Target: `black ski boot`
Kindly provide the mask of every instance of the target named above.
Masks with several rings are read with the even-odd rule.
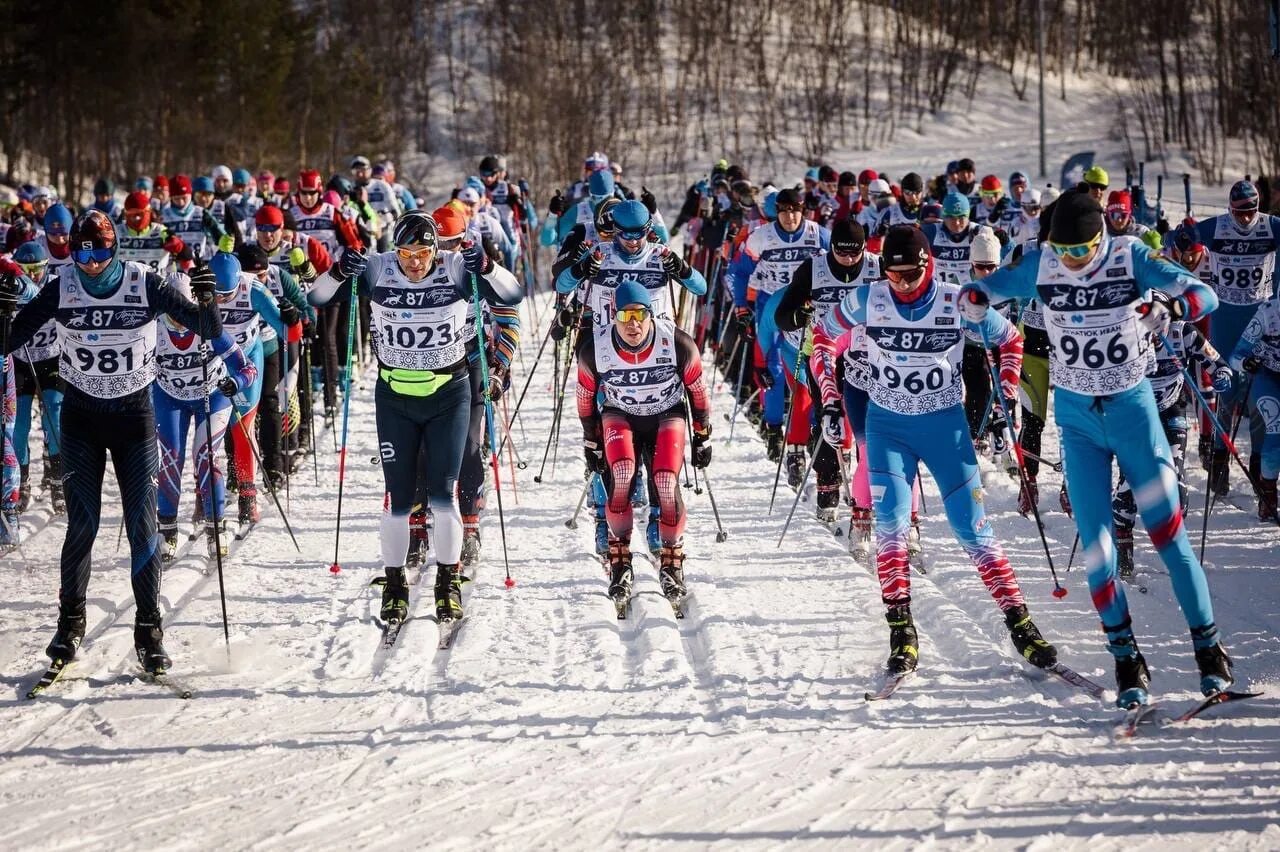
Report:
[[[782,457],[784,449],[784,439],[781,426],[775,426],[766,424],[763,428],[763,434],[766,445],[766,451],[767,457],[770,462],[777,463]]]
[[[886,614],[886,618],[890,627],[890,654],[887,665],[889,673],[893,675],[900,675],[916,670],[918,663],[918,636],[912,618],[908,603],[889,607]]]
[[[632,593],[633,575],[631,554],[627,543],[616,540],[610,540],[608,556],[610,575],[608,594],[615,604],[619,618],[625,617],[627,607]]]
[[[159,516],[157,530],[163,541],[161,559],[162,563],[170,563],[175,559],[178,546],[178,526],[176,516]]]
[[[1118,575],[1121,580],[1128,581],[1133,579],[1135,569],[1133,527],[1117,524],[1115,528],[1116,535],[1115,539],[1118,561]]]
[[[1230,456],[1225,448],[1215,448],[1212,454],[1211,461],[1212,469],[1210,477],[1213,494],[1217,497],[1226,497],[1230,490],[1229,475]]]
[[[85,634],[86,622],[84,602],[72,605],[61,604],[55,635],[46,649],[46,654],[54,662],[68,662],[74,659]]]
[[[260,520],[260,514],[257,502],[257,495],[256,486],[250,484],[240,485],[238,503],[238,522],[240,526],[242,536],[250,528]]]
[[[1271,479],[1259,478],[1258,517],[1260,521],[1275,523],[1279,520],[1277,505],[1278,501],[1277,486],[1277,479]]]
[[[1201,466],[1207,474],[1210,471],[1213,441],[1212,433],[1204,433],[1200,437],[1197,443],[1197,447],[1198,455]]]
[[[163,674],[173,665],[162,644],[163,634],[161,619],[156,617],[145,621],[140,620],[135,623],[134,633],[135,649],[142,668],[150,675]]]
[[[20,476],[19,495],[17,505],[17,512],[20,514],[25,513],[29,508],[31,500],[31,491],[29,469],[29,465],[25,464],[20,465]]]
[[[461,599],[461,581],[457,572],[457,565],[446,565],[438,563],[435,584],[436,614],[439,622],[459,620],[464,616]]]
[[[1124,709],[1139,705],[1144,705],[1150,703],[1150,673],[1145,660],[1139,651],[1126,619],[1125,626],[1114,629],[1103,626],[1110,637],[1109,648],[1116,660],[1117,706]]]
[[[53,511],[57,514],[66,514],[66,505],[62,478],[63,474],[60,454],[48,457],[47,480],[46,485]]]
[[[803,445],[789,445],[785,463],[787,483],[794,490],[799,490],[803,484],[806,472],[806,460],[805,451]]]
[[[1049,668],[1056,664],[1057,660],[1056,648],[1045,640],[1031,618],[1026,605],[1019,605],[1004,611],[1005,619],[1013,643],[1021,655],[1032,665],[1038,668]]]
[[[830,525],[835,523],[840,499],[840,486],[838,482],[833,486],[824,484],[818,484],[816,496],[815,519],[824,524]]]
[[[663,595],[670,601],[677,603],[681,601],[686,597],[687,593],[683,575],[683,563],[685,558],[681,544],[671,546],[663,546],[661,550],[659,576],[660,583]]]
[[[1231,661],[1220,641],[1217,640],[1218,632],[1216,625],[1212,624],[1191,630],[1197,665],[1201,677],[1200,686],[1203,694],[1207,697],[1214,695],[1228,688],[1234,681]]]
[[[398,624],[404,622],[407,617],[409,591],[403,567],[385,567],[385,582],[383,586],[380,615],[383,621],[389,624]]]

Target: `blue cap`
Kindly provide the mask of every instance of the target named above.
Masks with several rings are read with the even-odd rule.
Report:
[[[477,194],[482,198],[486,195],[486,187],[483,181],[478,176],[469,176],[466,180],[464,184],[465,187],[470,187],[476,190]]]
[[[805,179],[817,182],[819,181],[820,171],[818,167],[812,167],[805,172]]]
[[[778,215],[777,206],[777,191],[771,191],[763,198],[762,209],[767,219],[772,220],[776,220]]]
[[[151,177],[143,176],[136,179],[134,186],[135,190],[150,192],[153,188],[153,183]]]
[[[192,183],[192,188],[193,192],[206,192],[213,193],[215,190],[212,178],[208,176],[199,176],[194,179]]]
[[[236,168],[232,174],[232,181],[233,185],[249,185],[253,180],[252,175],[247,169],[241,168]]]
[[[967,197],[957,192],[952,191],[948,193],[944,199],[942,207],[944,217],[967,217],[970,213],[970,203]]]
[[[948,162],[946,167],[945,174],[949,175],[954,173],[958,171],[959,165],[959,160],[953,160]]]
[[[590,176],[588,181],[589,189],[589,193],[594,196],[607,196],[613,194],[615,186],[613,175],[607,168],[593,172]]]
[[[43,219],[43,224],[46,234],[56,236],[69,236],[73,218],[69,210],[60,202],[49,207]]]
[[[643,203],[633,200],[628,200],[620,203],[612,209],[610,214],[619,232],[633,232],[647,231],[651,228],[652,219],[648,210]]]
[[[42,242],[38,240],[28,240],[17,247],[12,255],[16,263],[29,265],[48,261],[49,256]]]
[[[234,292],[239,285],[241,266],[240,262],[236,255],[220,251],[210,260],[209,265],[214,274],[216,281],[215,289],[218,294],[228,294]]]
[[[652,301],[648,290],[641,284],[634,280],[628,280],[619,285],[615,290],[613,303],[615,311],[631,305],[640,305],[652,310]]]

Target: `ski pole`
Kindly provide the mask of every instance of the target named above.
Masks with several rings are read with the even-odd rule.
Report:
[[[498,444],[494,425],[495,421],[494,410],[489,385],[489,377],[487,336],[482,323],[482,314],[479,291],[478,277],[473,271],[471,275],[475,310],[475,324],[480,366],[482,391],[484,400],[486,423],[490,448],[490,462],[493,473],[503,551],[504,566],[506,575],[505,586],[511,589],[515,584],[510,572],[508,550],[505,528],[499,468]]]
[[[1078,528],[1074,538],[1066,571],[1070,572],[1077,550],[1080,540]]]
[[[221,515],[226,508],[217,506],[214,487],[216,474],[213,441],[213,427],[211,414],[209,381],[208,356],[202,360],[203,400],[206,431],[206,445],[208,476],[208,482],[205,490],[208,498],[208,511],[205,515],[214,526],[214,545],[215,561],[218,578],[221,611],[228,662],[231,654],[229,635],[229,622],[227,612],[221,539],[222,525]],[[205,325],[204,312],[213,310],[212,304],[200,306],[201,326]],[[199,466],[197,458],[197,479],[199,476]],[[230,409],[235,410],[233,402]],[[205,496],[199,495],[202,500]]]
[[[577,518],[584,504],[591,482],[591,478],[589,475],[586,479],[574,512],[571,518],[565,522],[565,526],[570,529],[577,529]]]
[[[803,478],[797,491],[778,541],[777,548],[780,549],[796,509],[804,492],[805,487],[808,478],[813,468],[817,456],[816,452],[810,454],[810,458]]]
[[[1190,173],[1182,173],[1182,179],[1184,191],[1185,207],[1185,214],[1186,218],[1192,218],[1192,202],[1191,200]]]
[[[258,467],[264,474],[263,480],[277,510],[280,514],[297,552],[302,553],[284,509],[281,505],[274,487],[271,482],[270,476],[267,475],[256,443],[252,440],[243,418],[233,403],[231,411],[234,424],[239,426],[244,439],[249,445]]]
[[[1010,426],[1013,421],[1001,388],[999,374],[990,353],[991,346],[985,324],[979,324],[982,335],[985,355],[993,383],[993,394],[997,395],[1006,420],[1005,428],[1016,459],[1020,482],[1024,493],[1030,494],[1025,467],[1020,448]],[[1036,501],[1030,501],[1040,537],[1054,584],[1053,596],[1057,598],[1065,597],[1069,591],[1059,582],[1053,563],[1043,524]]]
[[[717,528],[716,543],[722,543],[727,540],[727,534],[723,527],[708,474],[704,468],[702,474],[703,482],[711,503],[714,518],[716,522]]]
[[[550,433],[539,472],[534,478],[534,482],[541,483],[553,442],[558,444],[559,429],[563,413],[563,406],[566,386],[569,372],[573,362],[572,352],[568,352],[562,377],[560,377],[560,384]],[[554,474],[554,462],[553,464],[553,476]]]
[[[538,350],[534,363],[529,373],[509,419],[508,424],[514,423],[537,370],[547,343],[551,338],[550,328],[543,338]],[[508,431],[502,440],[504,444],[510,438],[509,425]]]
[[[335,532],[334,559],[330,566],[330,573],[336,575],[342,571],[339,559],[342,508],[344,492],[349,422],[351,367],[354,332],[354,324],[348,323],[348,343],[346,357],[346,373],[344,379],[344,406],[341,443],[338,466],[338,497]],[[356,304],[358,297],[358,276],[351,276],[349,299],[352,304]]]
[[[311,376],[311,342],[307,341],[304,345],[304,356],[306,367],[306,375],[300,379],[306,382],[306,393],[307,405],[310,423],[311,454],[313,458],[313,469],[316,487],[320,485],[318,470],[317,431],[315,418],[314,391]],[[302,392],[300,388],[300,405]]]

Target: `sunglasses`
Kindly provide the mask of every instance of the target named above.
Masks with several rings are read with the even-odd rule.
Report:
[[[260,224],[262,225],[257,225],[255,229],[257,232],[269,234],[280,230],[282,226],[281,225],[267,224]]]
[[[29,264],[23,263],[18,265],[23,269],[26,276],[34,280],[48,268],[48,261],[40,261],[40,262]]]
[[[485,170],[481,170],[479,175],[483,178],[488,178],[496,176],[497,172],[493,171]]]
[[[648,235],[648,230],[635,231],[617,230],[617,235],[620,239],[630,241],[640,241],[646,239]]]
[[[1103,192],[1107,190],[1108,186],[1107,184],[1102,184],[1091,182],[1087,184],[1091,189]]]
[[[1042,208],[1039,206],[1034,206],[1024,205],[1022,208],[1024,212],[1031,216],[1036,216],[1040,214]]]
[[[73,259],[76,263],[84,265],[91,263],[102,263],[110,260],[114,255],[114,248],[106,247],[101,248],[85,249],[77,249],[72,252]]]
[[[1082,259],[1088,256],[1101,242],[1102,234],[1100,233],[1091,240],[1085,243],[1066,245],[1048,241],[1048,245],[1058,258],[1069,257],[1076,259]]]
[[[301,196],[310,195],[314,195],[318,196],[320,194],[319,190],[309,189],[300,189],[297,193]]]
[[[902,282],[900,281],[914,282],[923,276],[925,270],[921,267],[914,267],[910,269],[886,269],[885,274],[888,279],[894,282]]]
[[[1001,195],[1001,191],[997,190],[984,190],[979,192],[982,198],[996,198]]]
[[[972,265],[975,270],[987,272],[994,271],[999,264],[987,262],[974,262]]]
[[[429,247],[414,248],[400,247],[396,249],[398,257],[404,260],[417,260],[428,261],[434,254],[436,249]]]
[[[650,308],[641,307],[635,307],[633,308],[625,308],[618,310],[615,316],[618,323],[622,324],[630,322],[644,322],[651,314]]]
[[[855,257],[864,253],[864,246],[859,246],[842,248],[832,246],[832,253],[841,257]]]
[[[779,213],[785,212],[798,213],[803,212],[803,208],[801,205],[787,204],[785,205],[779,205],[777,209]]]

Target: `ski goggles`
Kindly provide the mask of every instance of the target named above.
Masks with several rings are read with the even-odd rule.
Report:
[[[282,225],[268,224],[255,225],[255,231],[269,234],[281,230]]]
[[[997,199],[1002,195],[1002,191],[998,190],[982,190],[980,193],[980,197],[984,199]]]
[[[22,263],[18,264],[28,278],[38,281],[48,266],[48,260],[32,263]]]
[[[435,249],[431,247],[398,247],[396,250],[398,257],[406,261],[417,260],[428,262],[434,254]]]
[[[636,307],[632,308],[624,308],[617,311],[615,315],[616,321],[620,324],[624,324],[630,322],[643,322],[651,316],[651,309],[644,307]]]
[[[1087,242],[1074,244],[1062,244],[1051,241],[1046,242],[1055,255],[1060,258],[1069,257],[1075,259],[1084,259],[1101,243],[1102,235],[1100,231],[1094,238]]]
[[[112,247],[100,247],[89,249],[76,249],[72,251],[72,256],[74,261],[79,264],[86,265],[90,263],[102,263],[110,260],[115,255],[115,249]]]
[[[629,241],[642,241],[648,238],[649,233],[649,229],[635,230],[620,230],[616,230],[616,235],[621,239]]]

